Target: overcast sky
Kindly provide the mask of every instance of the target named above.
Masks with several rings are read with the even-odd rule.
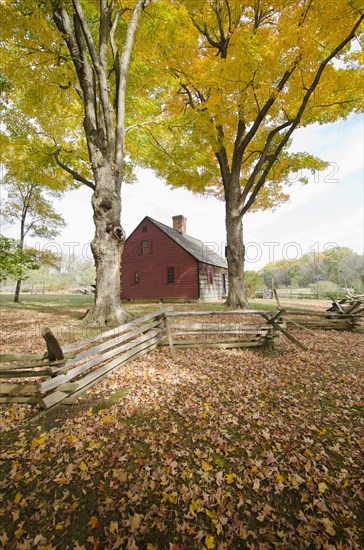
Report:
[[[291,259],[299,257],[310,250],[321,251],[332,245],[347,246],[359,253],[363,254],[364,224],[363,214],[364,192],[363,158],[364,154],[364,121],[362,116],[355,116],[345,121],[323,126],[316,125],[297,131],[291,148],[297,151],[307,151],[331,163],[325,172],[314,175],[309,174],[309,184],[305,186],[294,182],[290,188],[290,201],[275,210],[249,214],[245,218],[244,227],[247,261],[246,269],[258,270],[268,262],[284,257]],[[223,254],[225,245],[224,204],[214,198],[197,196],[186,190],[169,188],[165,182],[157,179],[151,171],[139,170],[137,184],[124,186],[122,192],[122,224],[128,236],[146,215],[168,225],[172,225],[172,216],[182,214],[187,218],[187,234],[210,244],[217,251]],[[78,255],[83,255],[91,259],[89,245],[94,233],[90,200],[92,191],[85,186],[77,190],[68,192],[55,206],[64,217],[68,225],[54,243],[46,246],[67,254],[72,250]],[[8,226],[1,229],[6,236],[16,236],[16,230]]]

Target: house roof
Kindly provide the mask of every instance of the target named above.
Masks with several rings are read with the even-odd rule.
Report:
[[[187,235],[183,235],[178,231],[147,216],[145,219],[147,219],[157,227],[200,262],[227,269],[227,262],[222,257],[211,250],[211,247],[199,240]]]

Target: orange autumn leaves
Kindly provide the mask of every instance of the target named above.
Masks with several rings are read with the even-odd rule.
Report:
[[[0,541],[10,549],[31,547],[84,549],[121,548],[131,550],[187,550],[191,548],[222,550],[241,547],[314,548],[348,548],[359,549],[363,535],[359,515],[364,499],[361,483],[362,473],[363,430],[361,402],[363,391],[363,352],[361,335],[329,332],[315,335],[300,332],[298,336],[310,346],[310,351],[298,353],[282,340],[273,355],[250,351],[180,350],[174,363],[167,351],[157,352],[132,364],[93,388],[80,404],[60,418],[56,426],[31,430],[26,426],[5,435],[2,446],[0,486],[5,503],[0,518]],[[122,391],[123,397],[117,403],[108,400],[113,390]],[[100,411],[96,405],[98,399],[103,403]]]

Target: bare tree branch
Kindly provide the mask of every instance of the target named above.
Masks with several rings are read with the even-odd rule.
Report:
[[[220,147],[218,151],[215,151],[215,155],[217,159],[219,164],[223,182],[226,197],[228,201],[229,195],[230,190],[228,182],[230,181],[231,173],[226,149],[224,145],[225,137],[223,127],[220,125],[216,125],[216,128],[218,136]]]
[[[77,30],[77,26],[73,30],[69,15],[65,8],[60,7],[58,0],[53,2],[53,15],[56,25],[60,32],[64,35],[67,46],[71,54],[73,63],[82,89],[83,98],[86,122],[89,126],[96,129],[97,125],[96,102],[93,84],[93,74],[84,49],[82,38]]]
[[[105,129],[107,136],[107,144],[109,157],[114,154],[115,142],[115,136],[113,120],[112,106],[109,97],[109,87],[107,75],[107,45],[109,21],[108,18],[109,12],[107,8],[106,0],[100,0],[103,10],[101,14],[100,31],[100,56],[97,55],[96,47],[84,14],[79,0],[72,0],[82,31],[98,80],[98,85],[102,110],[102,114],[105,125]]]
[[[243,137],[245,133],[246,126],[243,120],[239,119],[238,124],[237,132],[234,144],[234,148],[232,162],[232,172],[240,173],[241,164],[244,150],[243,147]]]
[[[58,165],[70,174],[75,180],[80,182],[95,191],[95,184],[86,179],[82,176],[76,171],[69,167],[59,159],[59,154],[61,150],[59,147],[54,153],[54,157]]]
[[[119,53],[117,45],[115,41],[115,33],[119,19],[123,11],[119,10],[116,13],[110,29],[110,41],[111,49],[113,57],[113,68],[115,72],[116,84],[116,89],[118,89],[120,84],[120,64]],[[118,98],[116,95],[115,102],[115,110],[118,111],[118,106],[117,102]]]
[[[219,42],[212,38],[208,31],[206,24],[204,22],[204,26],[202,27],[199,25],[193,15],[192,14],[191,19],[191,20],[193,24],[200,33],[205,37],[209,44],[220,51],[220,42]]]
[[[251,128],[246,135],[242,143],[242,147],[244,150],[254,137],[263,121],[271,108],[275,102],[279,94],[284,88],[289,79],[294,72],[298,64],[298,60],[296,60],[290,69],[286,71],[278,84],[275,89],[274,93],[272,93],[270,97],[259,112],[257,117],[254,123]]]
[[[151,119],[143,122],[132,124],[125,128],[125,134],[131,130],[135,128],[145,126],[151,124],[157,124],[156,120],[155,119]]]
[[[115,145],[115,164],[116,164],[119,176],[119,186],[122,182],[123,172],[123,160],[125,125],[125,106],[126,84],[133,42],[141,11],[149,4],[150,0],[137,0],[136,4],[127,29],[124,46],[119,65],[120,69],[120,80],[117,92],[116,136]]]
[[[294,120],[289,120],[274,128],[268,135],[266,142],[258,160],[255,166],[241,195],[241,198],[239,202],[239,209],[242,210],[244,206],[247,197],[249,193],[255,184],[256,178],[263,165],[266,161],[268,159],[267,155],[272,142],[275,135],[292,124],[293,124]]]

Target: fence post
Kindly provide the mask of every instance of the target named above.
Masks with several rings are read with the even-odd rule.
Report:
[[[46,342],[47,350],[47,355],[48,361],[60,360],[64,359],[64,355],[60,345],[58,341],[52,332],[48,327],[44,327],[42,331],[42,336]]]
[[[281,305],[279,299],[278,293],[276,289],[274,289],[273,292],[277,302],[277,308],[280,309],[281,309]]]
[[[176,353],[173,344],[172,333],[169,325],[169,321],[166,312],[164,315],[164,323],[168,340],[171,356],[172,356],[173,360],[176,360]]]
[[[274,351],[275,347],[275,330],[273,326],[271,326],[267,333],[266,337],[265,338],[265,348],[270,352]]]

